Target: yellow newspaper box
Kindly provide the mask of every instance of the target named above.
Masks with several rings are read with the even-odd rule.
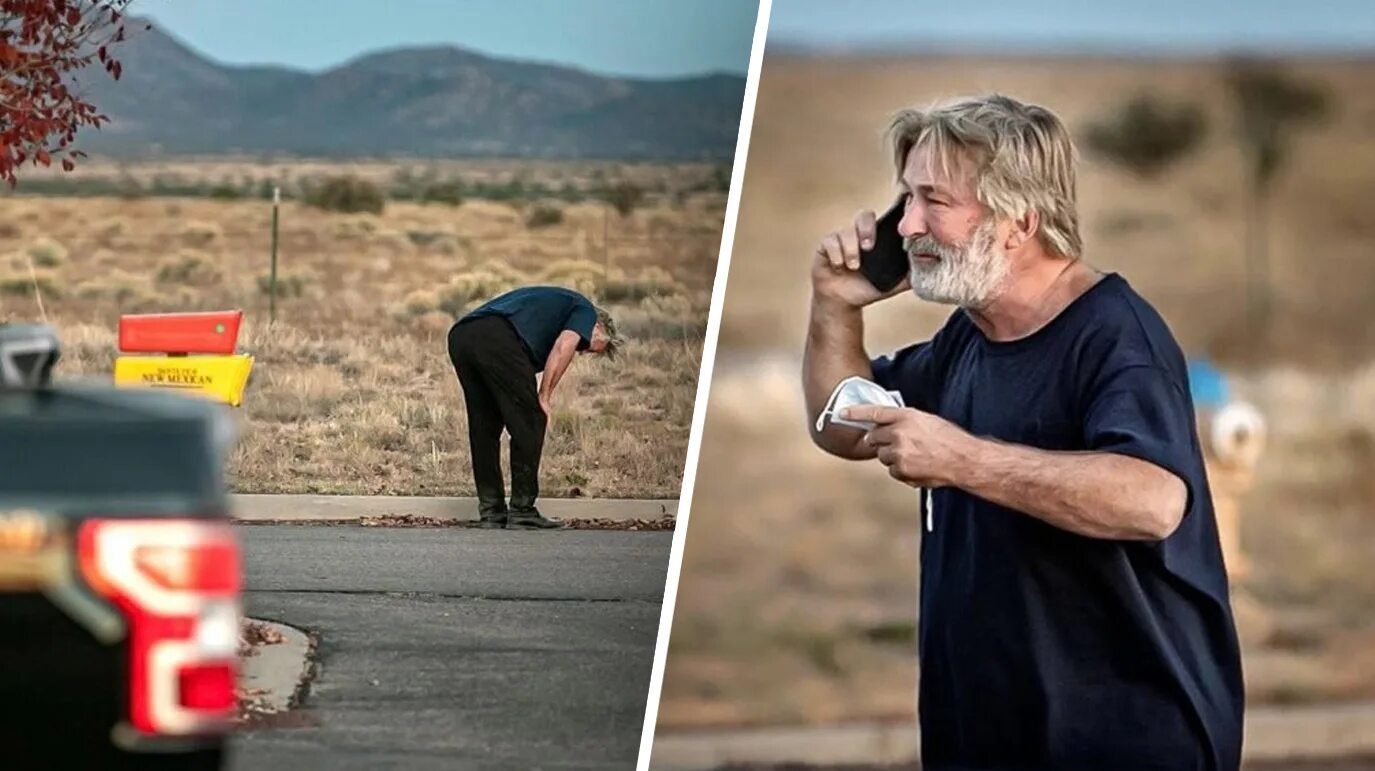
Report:
[[[119,386],[137,386],[178,390],[200,395],[235,406],[240,405],[253,363],[252,357],[245,354],[226,356],[171,356],[167,357],[123,356],[116,359],[114,373],[115,384]]]
[[[239,407],[252,368],[253,358],[249,355],[233,353],[243,314],[241,310],[223,312],[125,315],[120,317],[119,346],[122,353],[162,353],[162,356],[120,356],[115,360],[114,379],[117,386],[163,388],[195,394]]]

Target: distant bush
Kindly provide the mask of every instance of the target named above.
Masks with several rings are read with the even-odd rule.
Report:
[[[210,257],[194,251],[185,251],[160,263],[156,275],[157,283],[196,286],[208,286],[222,281],[222,273]]]
[[[1185,102],[1176,103],[1143,93],[1117,108],[1115,113],[1088,126],[1085,134],[1086,144],[1096,154],[1122,166],[1140,178],[1156,177],[1166,168],[1200,144],[1207,130],[1205,114],[1198,105]]]
[[[313,277],[303,273],[279,273],[277,279],[277,297],[282,298],[297,298],[303,295],[307,286],[312,283]],[[257,277],[257,284],[260,291],[266,295],[271,294],[271,274],[262,274]]]
[[[613,207],[621,217],[629,216],[643,201],[645,193],[642,188],[627,180],[623,180],[601,189],[597,196]]]
[[[41,268],[53,268],[65,262],[68,256],[68,251],[63,245],[50,238],[40,237],[27,249],[27,253],[35,266]]]
[[[440,308],[440,298],[437,292],[427,289],[418,289],[408,294],[403,301],[402,305],[408,315],[417,316]]]
[[[372,182],[352,175],[325,178],[319,185],[312,185],[305,191],[304,202],[308,205],[325,210],[349,213],[365,212],[379,214],[383,211],[385,200],[382,190]]]
[[[548,205],[535,205],[526,216],[526,226],[531,229],[536,229],[561,224],[564,220],[564,213],[560,208]]]
[[[198,247],[207,246],[222,237],[222,229],[217,223],[192,221],[185,224],[180,231],[180,236],[183,242],[189,246]]]
[[[605,268],[600,264],[589,260],[571,259],[560,259],[552,262],[545,266],[541,273],[542,280],[555,283],[584,278],[598,279],[602,277]]]
[[[56,278],[51,273],[43,271],[36,271],[33,277],[26,271],[3,275],[0,275],[0,295],[17,296],[32,296],[35,284],[45,298],[55,298],[61,296],[61,287]]]
[[[682,288],[667,271],[656,266],[652,266],[632,276],[615,271],[601,288],[601,299],[609,303],[620,302],[639,302],[647,298],[668,296],[680,293]]]
[[[488,261],[471,271],[458,275],[439,292],[439,309],[456,316],[466,313],[476,302],[490,299],[529,281],[527,277],[504,262]]]
[[[442,230],[420,229],[410,229],[406,231],[406,236],[413,245],[420,247],[424,247],[429,246],[448,234]]]
[[[146,277],[134,275],[115,268],[101,276],[83,282],[76,287],[76,294],[81,298],[89,300],[111,300],[121,306],[141,306],[152,300],[156,295],[150,286]]]
[[[419,199],[421,203],[440,203],[457,206],[463,203],[465,194],[462,182],[455,180],[448,181],[432,183],[424,187],[420,192]]]

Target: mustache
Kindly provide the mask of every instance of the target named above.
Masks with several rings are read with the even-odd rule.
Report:
[[[904,249],[910,258],[920,254],[929,254],[934,255],[944,260],[951,260],[958,259],[962,252],[959,248],[944,244],[929,234],[922,236],[905,238],[903,242]]]

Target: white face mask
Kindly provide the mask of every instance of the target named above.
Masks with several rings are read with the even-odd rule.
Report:
[[[833,391],[817,420],[816,430],[819,434],[826,426],[828,415],[829,423],[867,430],[874,430],[876,423],[850,420],[839,416],[848,407],[862,405],[870,405],[901,408],[904,404],[901,394],[897,391],[887,391],[877,384],[860,376],[851,376],[841,381]]]

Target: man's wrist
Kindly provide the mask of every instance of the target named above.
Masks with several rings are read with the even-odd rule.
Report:
[[[982,465],[985,461],[985,453],[990,444],[987,440],[977,437],[961,428],[951,425],[952,437],[948,445],[949,459],[944,468],[941,481],[944,485],[958,488],[973,492],[971,488],[978,487],[978,475]]]
[[[862,311],[864,306],[856,306],[843,299],[823,294],[814,290],[812,294],[812,308],[814,314],[832,318],[862,318]]]

